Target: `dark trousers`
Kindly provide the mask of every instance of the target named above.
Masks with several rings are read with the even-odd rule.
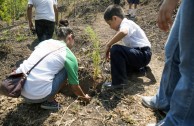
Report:
[[[128,77],[129,73],[130,73],[134,70],[139,69],[146,66],[150,61],[151,59],[151,55],[152,55],[151,51],[149,47],[137,48],[132,48],[121,45],[113,45],[110,51],[111,64],[111,68],[112,84],[113,85],[128,84]]]
[[[133,4],[139,4],[140,2],[140,0],[127,0],[128,3]]]
[[[55,24],[56,23],[51,21],[45,20],[41,19],[43,20],[35,20],[35,27],[39,42],[49,39],[51,39],[53,35]]]
[[[120,0],[113,0],[114,4],[118,4],[119,5],[120,4]]]

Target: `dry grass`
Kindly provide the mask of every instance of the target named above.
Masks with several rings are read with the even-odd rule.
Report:
[[[145,31],[152,44],[153,56],[150,65],[153,74],[157,82],[153,82],[154,78],[150,78],[143,76],[134,75],[129,78],[129,87],[118,91],[107,90],[101,89],[101,85],[105,80],[110,81],[110,74],[107,72],[109,67],[104,68],[103,62],[101,62],[102,77],[100,81],[94,81],[92,77],[93,76],[92,69],[92,59],[88,52],[90,51],[92,46],[91,42],[87,40],[87,36],[84,36],[83,33],[88,21],[84,21],[84,17],[87,13],[83,15],[86,9],[84,5],[91,5],[90,9],[95,6],[90,2],[86,4],[82,1],[83,3],[76,6],[78,11],[76,19],[70,14],[69,21],[70,19],[70,26],[72,26],[76,34],[76,46],[72,49],[78,59],[80,70],[79,68],[80,83],[84,90],[92,96],[92,99],[90,103],[86,105],[75,98],[71,97],[72,93],[68,93],[65,97],[61,94],[56,95],[56,99],[63,105],[62,109],[55,111],[44,110],[40,108],[40,104],[27,104],[23,102],[22,98],[14,99],[0,96],[0,125],[9,126],[13,125],[16,126],[51,126],[124,126],[144,126],[150,122],[155,122],[163,117],[158,112],[142,106],[141,101],[141,96],[146,95],[153,95],[157,92],[163,66],[163,47],[167,36],[168,35],[160,32],[155,23],[157,12],[156,4],[158,4],[156,0],[154,0],[146,5],[139,7],[138,15],[139,15],[136,21]],[[7,52],[6,57],[0,53],[0,66],[1,70],[0,79],[3,79],[4,75],[10,72],[12,67],[17,63],[28,57],[28,56],[36,44],[35,36],[29,35],[28,39],[23,40],[19,43],[15,41],[16,37],[15,35],[11,36],[8,33],[16,31],[19,34],[23,34],[28,35],[25,28],[15,27],[11,29],[6,33],[0,32],[0,35],[7,34],[7,37],[0,42],[0,52]],[[98,36],[100,43],[100,49],[101,61],[104,54],[103,50],[106,43],[115,33],[103,20],[102,12],[96,13],[96,8],[92,21],[91,19],[90,24]],[[91,90],[94,84],[98,84],[97,90]],[[73,4],[71,9],[67,9],[67,13],[73,12]],[[123,7],[127,12],[127,5]],[[89,12],[90,17],[93,13],[93,11]],[[80,7],[84,8],[81,11]],[[4,36],[0,36],[0,39]]]

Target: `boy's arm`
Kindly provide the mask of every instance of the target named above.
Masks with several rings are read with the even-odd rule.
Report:
[[[84,94],[84,93],[79,85],[72,85],[70,86],[75,95],[79,97],[79,99],[83,100],[84,101],[89,102],[91,98],[91,97],[86,94]]]
[[[108,60],[109,58],[109,54],[111,46],[119,41],[128,34],[127,33],[127,32],[126,32],[121,31],[117,32],[115,36],[106,44],[105,55],[105,60]]]
[[[117,32],[115,36],[107,43],[107,46],[111,47],[112,45],[119,41],[128,34],[124,33],[126,32],[120,31],[118,32]]]

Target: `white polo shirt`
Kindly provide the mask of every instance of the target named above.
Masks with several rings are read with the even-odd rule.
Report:
[[[43,19],[55,22],[55,16],[54,7],[52,6],[57,5],[57,0],[28,0],[28,4],[30,4],[34,6],[35,8],[35,20],[38,20]]]
[[[134,22],[130,20],[129,20],[126,18],[124,18],[121,23],[119,31],[123,31],[128,33],[127,34],[123,39],[124,44],[129,47],[144,47],[146,46],[151,47],[151,45],[143,30]]]

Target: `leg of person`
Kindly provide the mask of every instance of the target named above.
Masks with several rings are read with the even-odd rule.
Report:
[[[132,14],[132,0],[127,0],[129,8],[128,13],[131,17]]]
[[[138,49],[131,48],[121,45],[113,45],[110,52],[111,56],[111,66],[112,84],[113,86],[117,86],[123,84],[128,84],[128,69],[135,68],[139,68],[143,66],[147,65],[148,60],[150,61],[151,56],[149,56],[149,58],[146,56],[144,56],[148,54],[142,52],[141,50],[136,50]]]
[[[119,45],[113,45],[110,51],[110,55],[111,69],[112,82],[110,83],[106,83],[103,85],[107,88],[122,89],[124,85],[127,85],[128,84],[127,69],[126,62],[127,58],[126,60],[127,55],[125,50],[125,46]]]
[[[126,60],[126,55],[124,50],[124,46],[118,45],[113,45],[110,51],[111,67],[112,83],[113,86],[117,85],[124,84],[128,84],[127,71],[126,71],[127,69],[126,62],[127,58]]]
[[[48,101],[52,101],[53,100],[55,95],[60,91],[58,90],[63,90],[60,88],[64,88],[65,87],[65,83],[64,83],[66,79],[67,81],[67,74],[65,68],[63,68],[60,72],[56,74],[54,80],[53,79],[52,90],[50,95],[50,99],[49,97]]]
[[[179,55],[179,47],[178,43],[179,39],[179,19],[180,15],[177,15],[177,16],[170,32],[167,42],[165,46],[165,63],[163,71],[159,89],[157,93],[154,97],[143,97],[142,100],[142,104],[153,109],[158,109],[164,111],[164,112],[168,112],[170,108],[170,103],[171,97],[173,93],[178,81],[179,81],[181,74],[180,76],[179,67],[180,62]]]
[[[135,0],[134,3],[134,9],[132,15],[134,18],[136,15],[137,11],[137,7],[139,3],[139,0]]]
[[[134,0],[134,9],[137,9],[138,4],[139,6],[140,1],[138,0]]]
[[[136,49],[138,51],[139,51],[136,56],[138,57],[136,58],[139,58],[138,64],[139,63],[141,62],[141,65],[139,66],[135,66],[135,65],[131,67],[128,70],[127,68],[128,72],[128,76],[129,78],[134,76],[138,77],[142,76],[146,76],[148,78],[152,81],[153,81],[153,76],[151,70],[149,66],[147,66],[149,63],[151,59],[152,53],[150,47],[145,47],[141,48],[133,48]],[[129,65],[130,67],[130,64]]]
[[[59,103],[57,103],[54,99],[55,95],[59,92],[60,89],[61,91],[61,86],[62,88],[65,83],[64,82],[67,78],[67,74],[65,68],[64,68],[57,74],[56,74],[52,84],[52,90],[51,92],[47,97],[46,101],[41,104],[41,108],[48,109],[59,109],[60,107]]]
[[[139,0],[136,1],[138,2],[134,4],[134,9],[137,9],[138,3],[139,5]]]
[[[44,34],[43,29],[44,22],[43,24],[42,20],[35,20],[35,28],[39,42],[40,42],[44,40],[44,35],[43,32]]]
[[[51,39],[53,35],[55,26],[55,22],[49,21],[46,20],[45,23],[45,32],[46,40],[49,39]]]
[[[193,50],[194,44],[194,38],[193,34],[194,30],[194,21],[193,23],[194,17],[194,12],[193,14],[194,8],[194,1],[192,0],[184,0],[181,5],[179,13],[180,13],[180,24],[179,33],[178,38],[179,36],[180,56],[180,63],[179,67],[181,75],[180,79],[175,89],[170,102],[170,110],[166,116],[164,126],[169,126],[173,125],[180,126],[190,126],[194,124],[194,119],[193,121],[194,113],[194,54],[194,48]]]

